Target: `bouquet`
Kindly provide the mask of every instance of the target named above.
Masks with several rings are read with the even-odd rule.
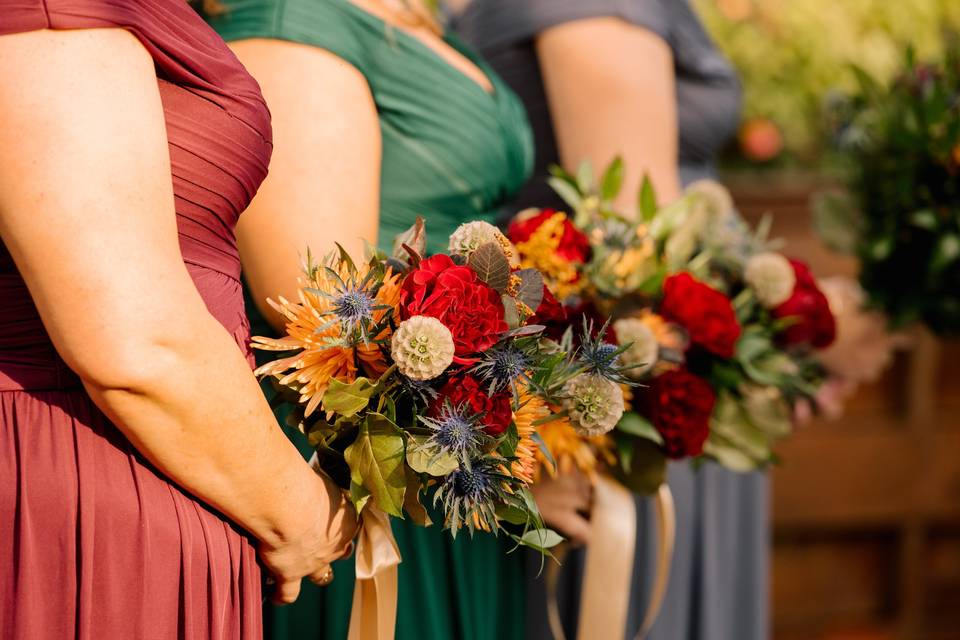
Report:
[[[767,237],[769,222],[752,231],[736,211],[725,188],[711,181],[695,182],[675,203],[659,208],[650,182],[644,181],[639,198],[639,216],[635,221],[614,210],[612,203],[622,185],[623,165],[616,159],[597,183],[587,165],[574,176],[555,168],[550,183],[571,208],[571,214],[548,209],[522,211],[511,222],[506,233],[515,246],[523,267],[537,269],[560,299],[551,317],[539,320],[549,327],[566,313],[600,330],[586,342],[588,349],[614,353],[626,379],[638,387],[621,386],[621,398],[626,411],[606,440],[580,440],[544,434],[556,457],[561,455],[589,473],[599,462],[636,493],[650,494],[662,483],[666,459],[709,457],[738,472],[759,468],[773,461],[772,444],[790,432],[794,404],[814,396],[823,376],[815,352],[833,342],[836,327],[828,302],[804,263],[781,256]],[[612,323],[601,325],[595,319],[612,316]]]
[[[836,139],[849,165],[848,185],[849,197],[824,193],[819,200],[816,219],[821,235],[832,248],[858,256],[861,264],[860,282],[867,295],[867,305],[888,314],[894,329],[918,320],[938,334],[954,334],[960,331],[960,45],[955,41],[938,64],[920,64],[909,50],[904,68],[890,84],[880,83],[864,70],[857,70],[860,91],[835,105],[831,115]]]
[[[544,527],[529,489],[540,448],[536,425],[551,419],[553,407],[574,417],[584,429],[612,428],[621,415],[607,401],[624,377],[614,362],[620,350],[595,354],[567,348],[547,336],[536,318],[554,299],[538,270],[519,267],[513,245],[492,225],[479,221],[462,225],[449,239],[449,252],[424,258],[426,242],[423,220],[397,239],[392,256],[370,249],[367,261],[359,265],[342,249],[317,263],[308,251],[297,302],[280,298],[269,303],[287,320],[285,337],[254,337],[253,347],[285,353],[256,371],[274,382],[277,403],[291,406],[289,421],[304,432],[317,453],[318,466],[344,489],[361,515],[372,504],[387,514],[429,526],[431,520],[421,498],[428,496],[442,513],[443,525],[455,537],[462,528],[506,534],[519,544],[545,551],[562,539]]]

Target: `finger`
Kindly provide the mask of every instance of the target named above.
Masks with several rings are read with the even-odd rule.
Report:
[[[292,580],[278,578],[276,588],[273,597],[274,601],[280,604],[292,604],[297,600],[300,590],[300,579]]]
[[[562,520],[561,529],[567,536],[574,545],[585,545],[589,543],[591,529],[589,521],[576,514],[568,514]]]

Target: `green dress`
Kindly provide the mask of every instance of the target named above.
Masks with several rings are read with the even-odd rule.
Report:
[[[445,251],[447,237],[462,221],[494,219],[497,209],[524,183],[531,169],[533,157],[531,135],[523,107],[513,93],[474,53],[450,34],[445,41],[486,72],[493,87],[492,94],[454,68],[423,43],[345,0],[226,0],[226,12],[210,21],[227,41],[251,38],[272,38],[307,44],[328,50],[358,69],[366,78],[378,110],[382,137],[380,244],[388,248],[394,235],[408,228],[418,214],[427,217],[429,251]],[[506,640],[523,637],[524,601],[522,553],[510,553],[510,541],[487,534],[460,535],[455,542],[437,525],[423,530],[406,521],[395,521],[394,530],[404,560],[399,568],[398,640]],[[296,605],[267,610],[266,633],[276,640],[345,639],[353,591],[353,559],[335,563],[335,583],[324,590],[307,583]],[[248,304],[255,335],[270,331]],[[306,454],[307,448],[299,434],[291,434]]]

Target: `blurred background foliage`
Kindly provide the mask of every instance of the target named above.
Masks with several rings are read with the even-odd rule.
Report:
[[[901,69],[905,49],[912,44],[919,59],[938,59],[944,52],[944,31],[960,29],[960,0],[693,0],[709,31],[740,73],[744,87],[744,118],[737,144],[727,159],[728,164],[780,168],[786,167],[815,168],[829,163],[831,139],[823,114],[836,92],[847,93],[857,88],[852,66],[856,65],[883,83]]]

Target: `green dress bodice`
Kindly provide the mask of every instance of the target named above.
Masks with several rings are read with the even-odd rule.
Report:
[[[367,80],[378,111],[382,141],[379,245],[389,248],[395,235],[409,227],[418,214],[427,218],[428,250],[445,251],[447,238],[460,223],[472,220],[494,221],[497,211],[527,179],[533,162],[532,138],[523,107],[513,93],[485,63],[451,34],[444,40],[486,73],[494,89],[491,93],[453,67],[425,44],[346,0],[226,0],[224,13],[209,20],[226,41],[254,38],[272,38],[315,46],[333,53],[359,70]],[[522,637],[524,613],[522,554],[507,554],[513,544],[488,534],[460,535],[455,542],[438,525],[425,529],[397,520],[393,526],[404,562],[400,565],[397,640],[496,640]],[[279,640],[345,639],[353,589],[352,559],[335,563],[335,582],[325,590],[306,583],[297,604],[267,611],[267,636]],[[248,303],[254,335],[271,331]]]

